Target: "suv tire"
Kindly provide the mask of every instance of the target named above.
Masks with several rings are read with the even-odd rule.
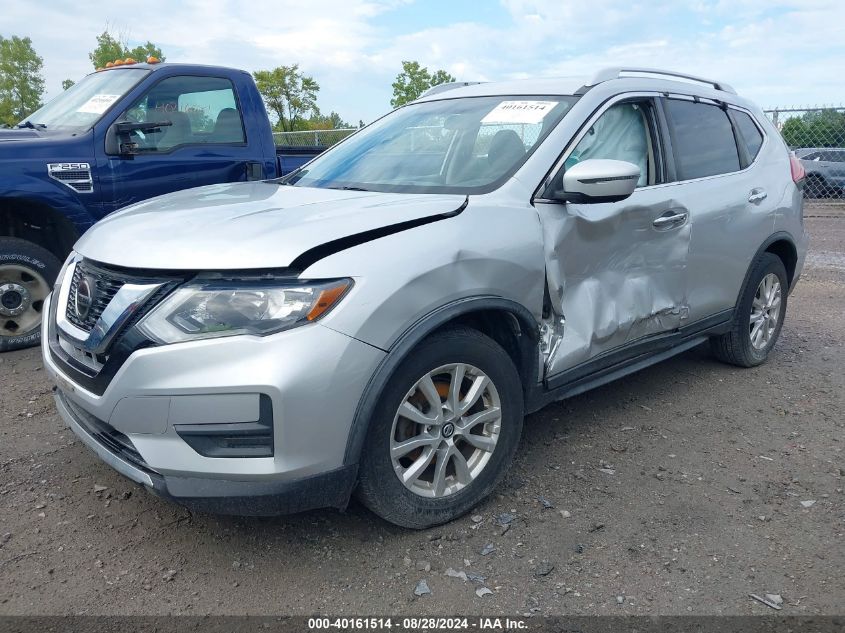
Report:
[[[725,334],[710,338],[711,348],[715,356],[721,361],[743,367],[754,367],[764,362],[776,343],[782,327],[786,311],[788,290],[789,286],[785,268],[781,259],[772,253],[765,252],[758,256],[751,267],[736,310],[731,330]]]
[[[404,527],[421,529],[451,521],[469,511],[490,493],[502,478],[516,451],[523,423],[523,398],[520,377],[509,355],[498,343],[474,329],[462,327],[438,331],[419,344],[403,361],[386,383],[372,417],[361,460],[356,495],[370,510],[387,521]],[[409,441],[416,441],[416,447],[403,453]],[[425,419],[439,418],[435,424],[425,425]],[[400,480],[400,473],[409,480],[407,484]],[[401,411],[411,412],[411,417],[402,416]]]
[[[15,350],[38,345],[40,341],[41,314],[44,302],[61,268],[61,263],[52,253],[40,246],[22,239],[14,238],[0,238],[0,352]]]

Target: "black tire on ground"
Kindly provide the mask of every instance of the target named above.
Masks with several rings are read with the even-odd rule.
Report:
[[[398,367],[385,386],[371,420],[361,459],[356,497],[369,509],[387,521],[407,528],[422,529],[450,521],[465,514],[492,492],[505,473],[517,448],[523,424],[523,397],[520,377],[510,357],[498,343],[473,328],[457,327],[436,332],[419,344]],[[425,373],[451,363],[465,363],[476,367],[488,376],[498,392],[501,404],[501,425],[499,438],[487,464],[471,483],[451,494],[437,498],[418,495],[404,486],[393,469],[390,453],[390,441],[394,418],[407,393]]]
[[[710,338],[711,348],[715,356],[721,361],[741,367],[751,367],[763,364],[776,343],[783,325],[787,305],[788,283],[786,271],[782,260],[773,253],[764,252],[754,261],[751,267],[737,306],[731,330],[728,333]],[[781,288],[781,300],[777,323],[769,340],[763,348],[757,349],[752,345],[750,333],[752,305],[757,289],[764,277],[771,273],[777,275]]]
[[[20,269],[31,271],[33,277],[37,276],[44,280],[51,289],[61,269],[61,263],[52,253],[40,246],[22,239],[0,237],[0,270],[5,266],[8,271],[10,266]],[[8,333],[6,326],[11,320],[0,313],[0,327],[0,352],[4,352],[34,346],[40,344],[40,323],[20,333]]]

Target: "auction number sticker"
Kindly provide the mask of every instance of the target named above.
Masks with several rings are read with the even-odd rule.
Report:
[[[120,98],[120,95],[104,94],[98,94],[93,96],[86,102],[80,106],[76,111],[80,113],[102,114],[116,101]]]
[[[504,101],[499,104],[481,120],[482,124],[539,124],[559,102],[551,101],[522,100],[524,101]]]

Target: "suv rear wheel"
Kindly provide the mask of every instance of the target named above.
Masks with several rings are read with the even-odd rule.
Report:
[[[49,293],[61,267],[60,263],[54,255],[42,247],[22,239],[14,238],[0,238],[0,352],[33,346],[40,342],[40,330],[44,301]]]
[[[491,492],[502,477],[516,450],[521,432],[523,416],[522,390],[518,372],[505,350],[490,338],[471,328],[456,328],[435,333],[413,350],[388,381],[371,422],[362,457],[357,496],[372,511],[386,520],[405,527],[421,529],[449,521],[467,512]]]
[[[785,268],[780,258],[770,253],[763,253],[755,261],[752,267],[736,311],[731,332],[711,338],[711,347],[716,357],[725,362],[744,367],[752,367],[764,362],[778,339],[783,323],[787,305],[788,281]]]

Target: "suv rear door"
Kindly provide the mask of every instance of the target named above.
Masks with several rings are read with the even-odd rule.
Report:
[[[688,261],[689,324],[708,325],[710,319],[727,318],[736,301],[752,257],[773,231],[774,220],[773,209],[782,196],[782,185],[758,158],[764,154],[771,139],[766,139],[761,128],[747,111],[704,99],[677,95],[663,99],[675,164],[678,201],[689,210],[692,227]]]

